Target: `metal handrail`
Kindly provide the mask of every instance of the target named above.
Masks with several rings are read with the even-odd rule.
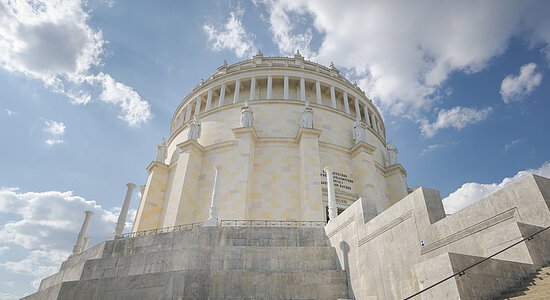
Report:
[[[223,220],[219,222],[221,226],[231,226],[254,227],[324,227],[327,223],[323,221],[298,221],[276,220]]]
[[[429,286],[410,296],[404,299],[405,300],[411,299],[440,284],[456,276],[461,276],[465,275],[465,271],[466,271],[482,263],[503,252],[525,241],[529,240],[529,241],[533,239],[533,237],[546,230],[550,229],[550,225],[549,227],[544,228],[513,244],[475,263],[449,276]]]
[[[297,221],[275,220],[221,220],[219,225],[229,227],[233,226],[242,227],[316,227],[324,227],[327,223],[323,221]],[[187,230],[191,230],[203,226],[203,222],[196,223],[184,224],[179,225],[135,232],[124,233],[121,238],[130,238],[149,235]]]

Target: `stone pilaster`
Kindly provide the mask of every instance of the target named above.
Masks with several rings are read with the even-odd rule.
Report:
[[[373,155],[377,147],[364,142],[359,142],[349,150],[350,152],[352,171],[354,175],[354,189],[360,198],[364,200],[366,205],[367,219],[371,219],[384,209],[385,209],[384,196],[383,192],[378,185],[376,179],[377,171]]]
[[[237,177],[236,184],[231,189],[233,192],[231,197],[236,197],[236,201],[233,203],[238,203],[238,207],[232,207],[232,209],[240,219],[247,219],[247,208],[251,200],[250,195],[252,191],[254,166],[255,144],[257,141],[257,135],[254,127],[244,127],[242,128],[236,128],[232,129],[235,138],[234,159],[234,166],[237,166]]]
[[[407,174],[405,169],[403,168],[401,164],[397,163],[390,166],[385,170],[386,188],[386,193],[391,205],[392,205],[408,195],[407,188],[407,183],[406,178]]]
[[[188,140],[188,141],[178,144],[179,154],[178,160],[175,169],[171,188],[171,192],[168,198],[163,214],[163,218],[162,227],[165,227],[195,222],[194,217],[194,209],[197,205],[197,200],[198,182],[200,174],[202,161],[202,155],[205,149],[195,140]]]
[[[154,161],[147,167],[148,175],[147,182],[143,191],[141,200],[132,229],[133,232],[159,228],[162,227],[159,218],[161,214],[163,206],[163,202],[166,196],[166,191],[169,175],[169,168],[166,164]]]
[[[296,141],[299,145],[300,175],[300,192],[301,220],[320,221],[324,221],[324,210],[322,197],[321,178],[320,174],[321,170],[319,152],[319,138],[321,130],[306,128],[299,128],[296,139]]]

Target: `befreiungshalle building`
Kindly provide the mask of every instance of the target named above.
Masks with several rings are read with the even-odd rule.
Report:
[[[132,232],[122,234],[134,186],[130,182],[113,237],[95,246],[87,247],[86,231],[93,213],[87,212],[71,256],[63,263],[58,273],[42,280],[39,290],[23,299],[403,299],[487,299],[529,295],[549,295],[550,284],[532,285],[533,280],[540,282],[550,260],[550,179],[528,174],[511,185],[452,215],[446,215],[438,191],[426,188],[408,189],[405,170],[397,160],[397,149],[387,141],[385,125],[378,110],[357,85],[349,82],[332,64],[328,67],[306,60],[298,52],[292,57],[264,57],[260,52],[250,59],[230,65],[225,63],[208,79],[200,82],[183,100],[176,110],[170,124],[170,137],[159,144],[156,159],[147,167],[148,179],[141,189],[141,198]],[[529,277],[539,269],[539,277]],[[503,293],[518,284],[523,286]]]

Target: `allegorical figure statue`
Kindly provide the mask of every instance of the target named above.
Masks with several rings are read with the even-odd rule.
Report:
[[[398,163],[397,158],[398,149],[394,146],[392,145],[392,141],[389,141],[386,146],[386,151],[387,153],[386,158],[388,166],[390,166]]]
[[[253,112],[251,108],[248,104],[248,102],[245,102],[245,106],[241,108],[241,112],[240,123],[241,127],[252,127],[254,122]]]
[[[192,119],[187,123],[189,127],[188,136],[188,140],[197,140],[200,138],[201,132],[201,126],[199,118],[195,115],[194,115]]]
[[[166,140],[163,136],[161,144],[158,144],[157,147],[157,154],[156,161],[158,162],[165,163],[165,161],[167,157],[167,145]]]
[[[366,124],[365,124],[358,118],[356,118],[356,119],[353,126],[353,138],[355,142],[355,144],[362,142],[367,142]]]
[[[301,113],[300,127],[303,128],[309,128],[313,129],[313,110],[309,105],[309,103],[306,99],[305,106]]]

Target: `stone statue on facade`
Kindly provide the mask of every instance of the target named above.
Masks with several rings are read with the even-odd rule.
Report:
[[[303,128],[309,128],[313,129],[313,110],[310,106],[308,101],[306,100],[304,108],[302,110],[301,114],[300,127]]]
[[[167,157],[167,145],[166,140],[163,136],[161,144],[158,144],[157,147],[157,154],[156,161],[164,164]]]
[[[248,104],[248,102],[245,102],[245,107],[244,105],[241,109],[241,113],[240,122],[241,127],[252,127],[254,122],[253,112],[251,108]]]
[[[189,127],[188,136],[188,140],[197,140],[200,138],[201,132],[201,126],[199,118],[195,115],[193,117],[187,124]]]
[[[360,118],[356,118],[356,119],[353,126],[353,137],[355,144],[357,144],[361,142],[367,142],[367,132],[366,134],[367,129],[366,124],[361,121]]]
[[[390,166],[398,163],[397,158],[398,149],[394,146],[392,145],[392,141],[389,141],[386,146],[386,158],[387,166]]]

